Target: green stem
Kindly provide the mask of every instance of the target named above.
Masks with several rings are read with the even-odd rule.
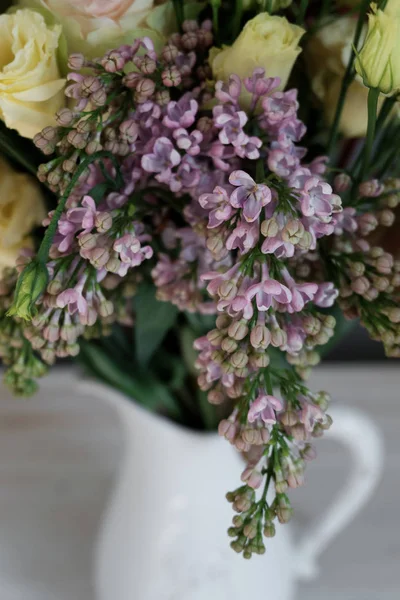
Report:
[[[240,31],[241,22],[243,13],[243,0],[236,0],[235,7],[235,12],[232,25],[232,29],[233,39],[236,39]]]
[[[23,167],[30,173],[36,177],[37,175],[37,166],[31,163],[23,154],[18,152],[3,133],[0,131],[0,148],[12,159]]]
[[[106,151],[101,151],[85,158],[82,160],[74,174],[64,193],[61,197],[52,217],[49,225],[47,228],[37,254],[37,260],[43,264],[46,264],[53,239],[56,232],[59,220],[65,208],[66,202],[78,181],[81,176],[90,164],[101,158],[109,158],[113,163],[117,170],[117,175],[116,180],[119,180],[119,168],[116,162],[115,156]]]
[[[265,379],[267,391],[268,395],[273,395],[273,387],[271,378],[270,374],[269,369],[266,369],[265,374]]]
[[[214,33],[217,41],[218,43],[219,37],[219,11],[221,4],[221,0],[211,0],[212,9],[213,17],[213,25]]]
[[[370,164],[373,145],[375,139],[375,135],[377,116],[377,110],[380,91],[378,88],[370,88],[368,95],[368,122],[366,138],[363,155],[363,161],[360,176],[360,181],[363,181],[367,173]]]
[[[368,9],[371,0],[363,0],[361,6],[352,46],[352,48],[347,66],[343,79],[336,110],[334,120],[331,129],[330,138],[328,143],[327,154],[331,157],[336,143],[339,132],[340,121],[344,106],[347,92],[355,76],[354,65],[354,61],[359,44],[363,28],[365,15]]]
[[[183,0],[173,0],[173,4],[175,12],[177,22],[178,26],[178,29],[181,30],[184,19],[184,11]]]
[[[298,25],[302,25],[304,23],[307,10],[308,6],[309,0],[301,0],[298,14],[297,19],[297,23]]]

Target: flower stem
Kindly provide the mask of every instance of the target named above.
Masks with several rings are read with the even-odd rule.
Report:
[[[363,181],[367,173],[370,163],[373,145],[375,138],[375,134],[377,118],[377,110],[380,91],[378,88],[370,88],[368,95],[368,122],[366,138],[363,155],[363,161],[360,176],[360,181]]]
[[[177,23],[179,30],[181,30],[184,19],[184,13],[183,0],[173,0],[173,4],[175,12]]]
[[[297,17],[297,23],[298,25],[302,25],[304,23],[307,10],[308,6],[309,0],[301,0],[299,10]]]
[[[333,123],[331,128],[330,137],[328,144],[327,154],[331,157],[338,137],[340,122],[348,89],[353,81],[355,75],[354,66],[354,61],[361,37],[365,16],[371,0],[363,0],[360,10],[353,41],[352,48],[346,70],[344,75],[340,92]]]
[[[235,12],[233,20],[232,26],[233,40],[234,38],[235,40],[239,33],[240,29],[243,11],[243,0],[236,0],[235,5]]]
[[[65,191],[61,197],[50,222],[47,228],[37,254],[37,260],[43,264],[46,264],[53,239],[56,232],[59,220],[65,208],[67,200],[81,176],[90,164],[101,158],[109,158],[113,163],[117,170],[117,174],[116,181],[120,182],[119,168],[114,155],[106,151],[101,151],[83,159],[79,165]]]
[[[214,33],[217,41],[218,43],[219,35],[219,11],[221,4],[221,0],[211,0],[212,11],[213,15],[213,25]]]

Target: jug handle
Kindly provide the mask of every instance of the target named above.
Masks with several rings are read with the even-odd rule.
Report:
[[[334,538],[355,516],[362,509],[373,493],[380,478],[383,462],[383,444],[381,435],[372,420],[361,411],[343,406],[334,406],[329,412],[333,419],[333,424],[330,430],[326,433],[325,437],[337,441],[342,444],[349,450],[352,461],[347,482],[323,515],[318,519],[316,523],[310,526],[298,544],[296,550],[296,570],[298,578],[308,580],[314,578],[318,573],[317,558]]]

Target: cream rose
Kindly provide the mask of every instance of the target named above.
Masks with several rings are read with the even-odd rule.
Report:
[[[227,81],[232,73],[244,78],[251,75],[256,67],[264,68],[268,77],[281,77],[280,90],[285,87],[294,64],[301,50],[298,43],[305,32],[301,27],[292,24],[284,17],[272,16],[267,13],[261,13],[246,23],[244,28],[232,46],[226,47],[221,50],[213,49],[210,54],[210,63],[215,80]],[[245,109],[249,106],[250,94],[243,92],[241,103]]]
[[[305,49],[305,61],[311,80],[312,89],[322,104],[325,118],[328,124],[332,123],[334,117],[344,75],[351,49],[356,24],[356,20],[350,16],[344,16],[324,27],[310,40]],[[367,124],[367,101],[368,91],[359,79],[355,79],[348,90],[340,124],[340,131],[346,137],[361,137],[365,135]]]
[[[176,27],[175,13],[172,1],[160,0],[17,0],[17,5],[47,11],[62,25],[64,34],[66,38],[69,52],[81,52],[90,58],[100,56],[108,50],[115,48],[122,44],[131,43],[133,39],[145,35],[151,36],[156,45],[162,44],[164,35],[168,35],[174,31]],[[193,18],[205,3],[188,1],[185,7],[187,18]]]
[[[31,138],[39,131],[49,125],[55,124],[54,114],[62,107],[65,101],[63,92],[64,80],[60,76],[56,56],[58,42],[61,32],[61,26],[48,27],[42,15],[30,10],[23,9],[13,13],[0,15],[0,117],[9,128],[16,129],[22,136]]]
[[[16,172],[4,159],[0,158],[0,272],[6,267],[13,267],[22,247],[31,247],[31,241],[28,237],[34,227],[40,225],[46,214],[43,198],[38,184],[34,178],[26,174]]]

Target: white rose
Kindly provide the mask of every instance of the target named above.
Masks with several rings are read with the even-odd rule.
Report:
[[[55,124],[54,114],[64,105],[65,99],[63,92],[64,82],[60,75],[56,56],[61,27],[57,25],[48,28],[42,15],[31,10],[23,9],[10,14],[0,15],[0,117],[9,128],[16,129],[22,136],[31,138],[44,127]]]
[[[32,246],[31,241],[28,237],[34,227],[40,225],[46,214],[43,198],[37,181],[31,175],[16,172],[4,159],[0,158],[0,271],[6,267],[13,267],[22,248]]]

